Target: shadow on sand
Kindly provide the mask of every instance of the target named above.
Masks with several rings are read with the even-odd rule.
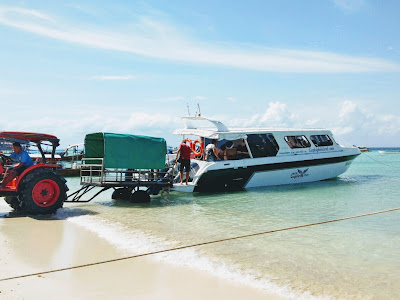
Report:
[[[88,209],[74,208],[61,208],[54,214],[34,215],[28,214],[22,211],[15,211],[15,210],[8,212],[0,213],[0,218],[6,219],[13,218],[23,218],[28,217],[32,219],[45,221],[52,220],[65,220],[74,217],[85,215],[95,215],[99,213]]]

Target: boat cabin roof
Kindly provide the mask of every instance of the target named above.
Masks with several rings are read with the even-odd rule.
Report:
[[[212,139],[223,140],[229,140],[246,139],[248,134],[273,133],[284,133],[288,135],[295,135],[309,133],[321,134],[322,133],[330,133],[330,131],[325,129],[312,129],[290,128],[234,128],[230,129],[221,122],[201,117],[183,117],[184,127],[183,129],[178,129],[173,132],[174,135],[193,135]]]

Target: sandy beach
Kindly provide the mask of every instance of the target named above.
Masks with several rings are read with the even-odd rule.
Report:
[[[262,290],[253,288],[227,279],[222,279],[203,271],[156,261],[150,257],[143,257],[63,271],[6,280],[3,279],[103,261],[126,256],[123,252],[94,233],[71,222],[67,219],[61,220],[53,218],[35,218],[27,216],[14,216],[8,214],[8,208],[3,201],[0,206],[0,276],[0,299],[39,299],[56,297],[58,299],[190,299],[281,299]]]

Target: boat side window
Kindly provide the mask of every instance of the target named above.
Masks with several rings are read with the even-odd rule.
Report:
[[[254,158],[261,157],[265,157],[276,156],[279,150],[279,146],[274,137],[273,134],[267,133],[265,134],[249,134],[247,138],[247,142],[250,148],[252,154]]]
[[[303,135],[299,135],[297,136],[285,136],[284,138],[289,147],[293,149],[298,148],[307,148],[311,146],[311,145],[307,138]]]
[[[310,138],[313,143],[316,147],[327,146],[332,146],[333,144],[333,142],[329,136],[325,134],[326,135],[311,135]]]

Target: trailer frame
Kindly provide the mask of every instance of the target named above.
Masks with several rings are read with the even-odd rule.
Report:
[[[103,192],[112,188],[116,191],[121,189],[125,189],[131,193],[125,192],[127,196],[120,198],[114,192],[113,199],[118,199],[130,200],[134,202],[149,202],[149,195],[157,195],[162,191],[168,192],[173,183],[172,169],[168,165],[164,170],[154,169],[133,169],[111,168],[105,168],[104,162],[104,158],[83,158],[80,173],[80,180],[81,188],[68,196],[64,202],[77,203],[85,203],[91,201]],[[101,187],[102,189],[93,195],[87,200],[82,200],[82,197],[94,189],[96,187]],[[138,190],[142,192],[141,187],[145,187],[147,196],[142,193],[137,194]],[[136,195],[141,194],[141,196]]]

